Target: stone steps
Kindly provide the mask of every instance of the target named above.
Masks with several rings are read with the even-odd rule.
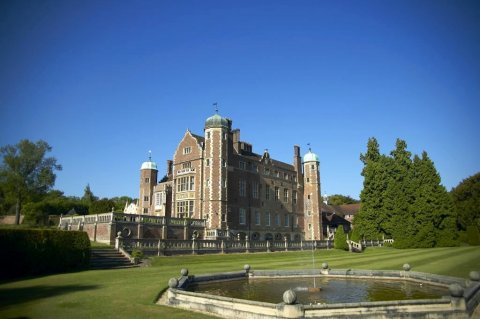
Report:
[[[100,249],[91,249],[90,269],[112,269],[131,268],[136,266],[131,263],[130,260],[114,249],[112,248],[104,248]]]

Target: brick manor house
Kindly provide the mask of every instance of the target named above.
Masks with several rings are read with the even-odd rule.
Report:
[[[290,240],[319,240],[330,236],[331,232],[324,223],[332,220],[332,216],[336,218],[337,224],[345,224],[348,229],[350,223],[339,216],[333,216],[331,207],[322,202],[319,163],[319,157],[310,150],[301,158],[300,146],[293,146],[293,164],[281,162],[271,158],[267,149],[262,155],[254,153],[252,145],[240,140],[240,129],[232,129],[232,120],[215,114],[205,121],[203,137],[187,130],[177,147],[172,160],[168,160],[166,176],[159,183],[157,165],[150,159],[141,165],[139,201],[131,213],[179,218],[203,219],[207,223],[202,239],[210,239],[234,237],[244,239],[247,235],[250,240],[278,240],[286,238]]]

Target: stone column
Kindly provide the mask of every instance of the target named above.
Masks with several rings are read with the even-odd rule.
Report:
[[[189,236],[188,235],[189,231],[188,230],[188,222],[186,219],[184,222],[184,240],[188,240]]]
[[[96,242],[97,228],[97,221],[95,221],[94,225],[93,240],[95,242]]]
[[[121,241],[122,239],[121,232],[118,232],[117,237],[115,239],[115,249],[118,251],[122,244]]]
[[[192,236],[192,254],[195,254],[193,255],[197,254],[197,244],[195,236]]]

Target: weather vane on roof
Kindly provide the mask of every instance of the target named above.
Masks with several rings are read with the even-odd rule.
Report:
[[[307,143],[309,150],[310,152],[311,150],[310,143]]]
[[[218,103],[216,102],[214,104],[213,102],[213,106],[215,107],[215,111],[218,115]]]
[[[150,149],[149,151],[149,161],[151,161],[151,155],[152,151]]]

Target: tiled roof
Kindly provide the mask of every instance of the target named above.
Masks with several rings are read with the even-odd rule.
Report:
[[[339,213],[343,215],[354,215],[359,211],[360,207],[360,203],[356,203],[356,204],[334,205],[332,205],[337,213]]]
[[[197,141],[198,144],[203,143],[204,143],[205,139],[204,137],[191,133],[192,137],[194,137]]]

